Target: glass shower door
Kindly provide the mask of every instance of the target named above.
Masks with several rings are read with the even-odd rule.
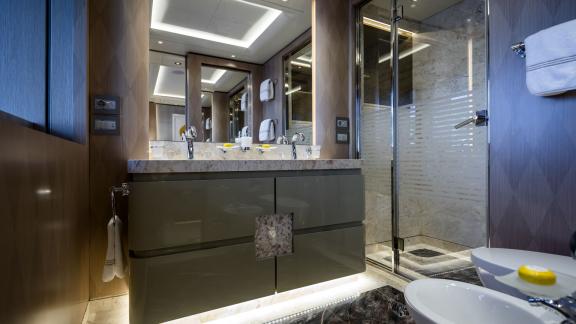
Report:
[[[391,65],[393,73],[392,106],[394,138],[393,206],[394,210],[393,232],[397,242],[395,271],[412,278],[429,277],[456,278],[475,283],[477,279],[469,257],[471,248],[486,245],[488,136],[485,119],[487,106],[485,15],[485,0],[392,0],[392,5],[396,4],[397,23],[392,25],[392,45],[397,31],[398,43],[397,50],[379,60]]]

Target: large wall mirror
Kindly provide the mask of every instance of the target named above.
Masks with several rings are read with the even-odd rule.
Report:
[[[185,57],[153,51],[150,51],[149,84],[149,139],[159,141],[181,141],[186,125],[186,104],[185,100],[186,86]]]
[[[274,142],[282,135],[290,137],[296,132],[305,133],[306,143],[311,143],[311,49],[309,45],[311,36],[311,0],[208,0],[186,1],[151,0],[151,20],[150,39],[151,59],[150,114],[155,116],[155,122],[150,124],[150,140],[179,140],[176,131],[184,117],[184,129],[188,126],[195,126],[199,134],[198,141],[221,142],[233,142],[241,135],[253,136],[254,142]],[[269,79],[274,93],[272,98],[260,99],[261,83]],[[260,140],[261,123],[271,121],[274,126],[273,136]],[[285,63],[288,54],[295,63],[286,70]],[[295,87],[285,88],[287,82]]]
[[[251,108],[246,99],[249,94],[248,89],[249,73],[243,71],[239,71],[204,65],[202,65],[201,70],[202,98],[202,122],[204,134],[204,140],[208,142],[233,142],[248,122],[246,120],[247,110]],[[210,108],[209,112],[205,109],[209,103]],[[210,98],[210,103],[206,98]]]
[[[284,86],[286,129],[286,135],[290,138],[296,133],[300,133],[304,134],[304,140],[301,144],[310,144],[312,139],[312,49],[311,44],[308,44],[285,57],[284,62]]]

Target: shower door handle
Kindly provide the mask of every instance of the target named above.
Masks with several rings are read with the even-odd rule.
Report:
[[[461,122],[454,126],[455,129],[458,129],[472,123],[476,126],[486,126],[487,124],[488,118],[488,114],[487,110],[479,110],[474,113],[474,116]]]

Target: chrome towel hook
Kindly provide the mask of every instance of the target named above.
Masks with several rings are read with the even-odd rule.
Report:
[[[522,58],[526,58],[526,52],[525,43],[523,42],[519,42],[512,45],[511,48],[514,53]]]
[[[110,188],[111,200],[112,213],[112,217],[116,216],[115,195],[117,193],[121,193],[123,197],[124,196],[128,196],[130,193],[129,187],[128,183],[122,183],[121,186],[113,186]]]

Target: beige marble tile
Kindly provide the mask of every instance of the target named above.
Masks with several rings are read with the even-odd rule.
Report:
[[[82,324],[129,324],[129,303],[128,295],[122,295],[122,296],[93,300],[89,302]]]

